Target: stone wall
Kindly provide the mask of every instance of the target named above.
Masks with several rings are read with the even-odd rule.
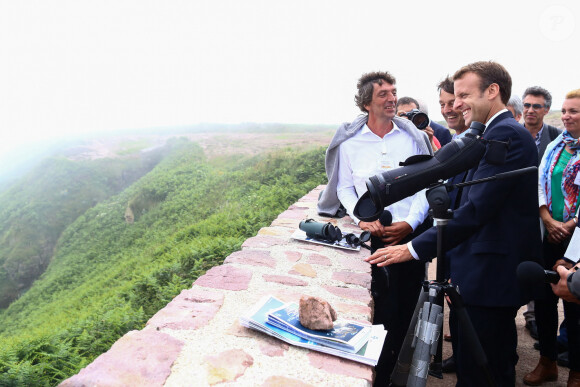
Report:
[[[216,384],[242,386],[371,386],[373,376],[373,367],[293,346],[239,325],[237,318],[245,313],[264,296],[273,295],[284,301],[298,301],[301,295],[314,295],[328,300],[338,313],[339,317],[367,322],[371,321],[370,266],[361,259],[369,255],[367,249],[355,252],[297,241],[290,238],[301,220],[312,218],[337,225],[344,231],[359,231],[349,218],[329,219],[318,217],[315,209],[318,195],[324,187],[320,185],[284,212],[268,227],[261,229],[257,235],[245,241],[241,250],[233,253],[225,259],[224,264],[211,269],[150,319],[144,329],[130,332],[117,341],[108,352],[100,356],[78,374],[63,382],[61,386],[203,386]]]

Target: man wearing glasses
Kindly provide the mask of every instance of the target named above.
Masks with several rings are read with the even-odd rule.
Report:
[[[551,94],[544,88],[537,86],[533,86],[526,89],[523,95],[523,104],[524,126],[530,133],[534,139],[538,150],[539,160],[541,160],[547,146],[552,141],[561,133],[561,130],[553,126],[543,123],[544,116],[549,112],[551,106],[552,98]],[[538,339],[538,335],[537,326],[535,318],[535,304],[533,300],[527,304],[527,309],[524,313],[525,322],[525,328],[529,331],[531,338]]]
[[[526,89],[523,95],[524,117],[524,126],[530,133],[535,140],[540,161],[548,144],[560,134],[560,130],[543,122],[544,117],[550,110],[552,99],[551,94],[544,88],[537,86],[533,86]]]

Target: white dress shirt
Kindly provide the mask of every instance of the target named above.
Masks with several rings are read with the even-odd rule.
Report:
[[[394,128],[382,138],[378,136],[366,125],[355,135],[341,144],[339,150],[339,162],[337,192],[338,198],[357,225],[361,221],[352,214],[359,197],[367,191],[366,180],[371,177],[391,169],[400,168],[399,163],[414,155],[421,154],[421,151],[409,134],[399,128],[393,121]],[[425,220],[428,210],[428,205],[425,195],[425,189],[385,208],[392,213],[393,222],[405,221],[414,229]]]

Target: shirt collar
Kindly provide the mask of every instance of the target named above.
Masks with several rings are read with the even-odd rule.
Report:
[[[541,128],[536,135],[536,141],[537,143],[540,139],[543,131],[545,127],[545,123],[544,122]]]
[[[365,124],[362,129],[361,132],[361,134],[371,133],[374,134],[367,124]],[[394,121],[392,121],[393,125],[393,129],[388,133],[390,133],[394,131],[399,131],[401,130],[396,124]]]
[[[493,120],[499,116],[501,114],[509,110],[505,109],[505,108],[499,111],[488,120],[485,124],[486,128],[491,124]]]

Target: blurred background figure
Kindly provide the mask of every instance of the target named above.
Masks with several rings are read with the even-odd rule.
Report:
[[[523,114],[523,105],[522,101],[520,97],[516,95],[512,95],[507,104],[506,107],[513,115],[516,120],[516,121],[520,122]]]

